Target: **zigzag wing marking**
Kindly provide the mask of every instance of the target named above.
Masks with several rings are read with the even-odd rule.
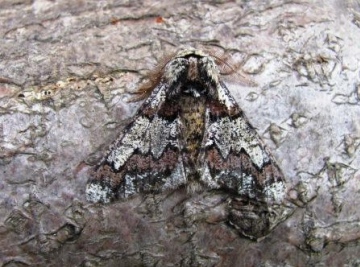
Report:
[[[265,146],[253,127],[252,127],[224,84],[220,81],[217,90],[218,101],[207,102],[206,119],[206,130],[202,146],[202,153],[200,160],[204,163],[200,173],[201,181],[211,188],[223,188],[234,192],[241,196],[253,200],[264,201],[270,203],[277,202],[281,202],[284,196],[285,186],[283,175],[270,153]]]
[[[165,101],[166,93],[168,90],[169,84],[160,83],[154,90],[150,96],[142,106],[132,122],[125,128],[123,133],[110,150],[108,154],[96,169],[86,187],[86,196],[88,201],[93,202],[102,202],[107,203],[117,198],[125,198],[139,192],[148,192],[155,193],[168,188],[175,188],[185,183],[186,179],[184,172],[184,167],[179,153],[180,149],[179,136],[179,120],[176,115],[178,107],[173,106]]]

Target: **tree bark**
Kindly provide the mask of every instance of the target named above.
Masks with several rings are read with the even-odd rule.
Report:
[[[0,3],[1,38],[0,93],[0,266],[286,266],[358,266],[360,255],[360,192],[360,129],[359,40],[360,11],[357,1],[211,1],[207,2],[187,1],[91,1],[5,0]],[[108,147],[141,104],[127,101],[146,77],[146,70],[154,69],[164,56],[180,48],[189,46],[205,49],[228,59],[241,75],[233,77],[227,83],[240,106],[274,155],[286,178],[288,189],[288,200],[292,207],[292,214],[265,237],[256,241],[245,238],[224,220],[226,197],[224,192],[206,191],[191,195],[183,189],[155,195],[143,195],[106,205],[88,203],[85,199],[85,187],[91,167],[99,161]]]

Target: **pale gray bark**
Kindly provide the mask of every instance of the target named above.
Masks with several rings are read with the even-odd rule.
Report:
[[[2,0],[0,4],[0,55],[0,262],[1,266],[358,266],[360,255],[359,239],[360,235],[360,153],[360,108],[359,70],[360,54],[360,10],[358,1],[216,1],[208,2],[186,1],[92,1]],[[232,79],[229,87],[247,116],[272,151],[287,179],[290,199],[296,206],[294,213],[265,238],[256,242],[244,238],[222,220],[222,193],[205,192],[190,196],[183,188],[169,194],[141,196],[107,205],[97,205],[86,203],[84,193],[89,165],[95,164],[108,145],[116,138],[125,122],[133,115],[139,104],[125,102],[130,93],[143,81],[145,70],[153,68],[162,56],[184,46],[202,47],[227,56],[257,86],[251,86],[240,77]]]

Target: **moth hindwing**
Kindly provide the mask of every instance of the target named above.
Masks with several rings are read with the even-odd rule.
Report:
[[[213,57],[195,49],[179,51],[162,69],[157,83],[148,98],[142,105],[132,121],[125,129],[101,163],[96,168],[86,187],[86,196],[88,201],[106,203],[118,198],[126,198],[138,193],[156,193],[186,185],[193,190],[199,187],[226,190],[240,197],[255,201],[277,203],[282,201],[285,190],[285,184],[281,171],[223,82],[219,79],[219,70]]]

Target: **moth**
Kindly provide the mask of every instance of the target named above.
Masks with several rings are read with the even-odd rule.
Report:
[[[141,193],[157,193],[185,186],[191,191],[195,192],[201,188],[225,190],[244,199],[269,203],[280,203],[284,197],[285,187],[284,177],[274,159],[249,122],[220,77],[220,72],[215,57],[196,49],[186,49],[178,52],[162,67],[149,96],[144,102],[130,124],[126,126],[105,157],[95,169],[86,187],[86,197],[88,201],[108,203],[116,199],[123,199]]]

